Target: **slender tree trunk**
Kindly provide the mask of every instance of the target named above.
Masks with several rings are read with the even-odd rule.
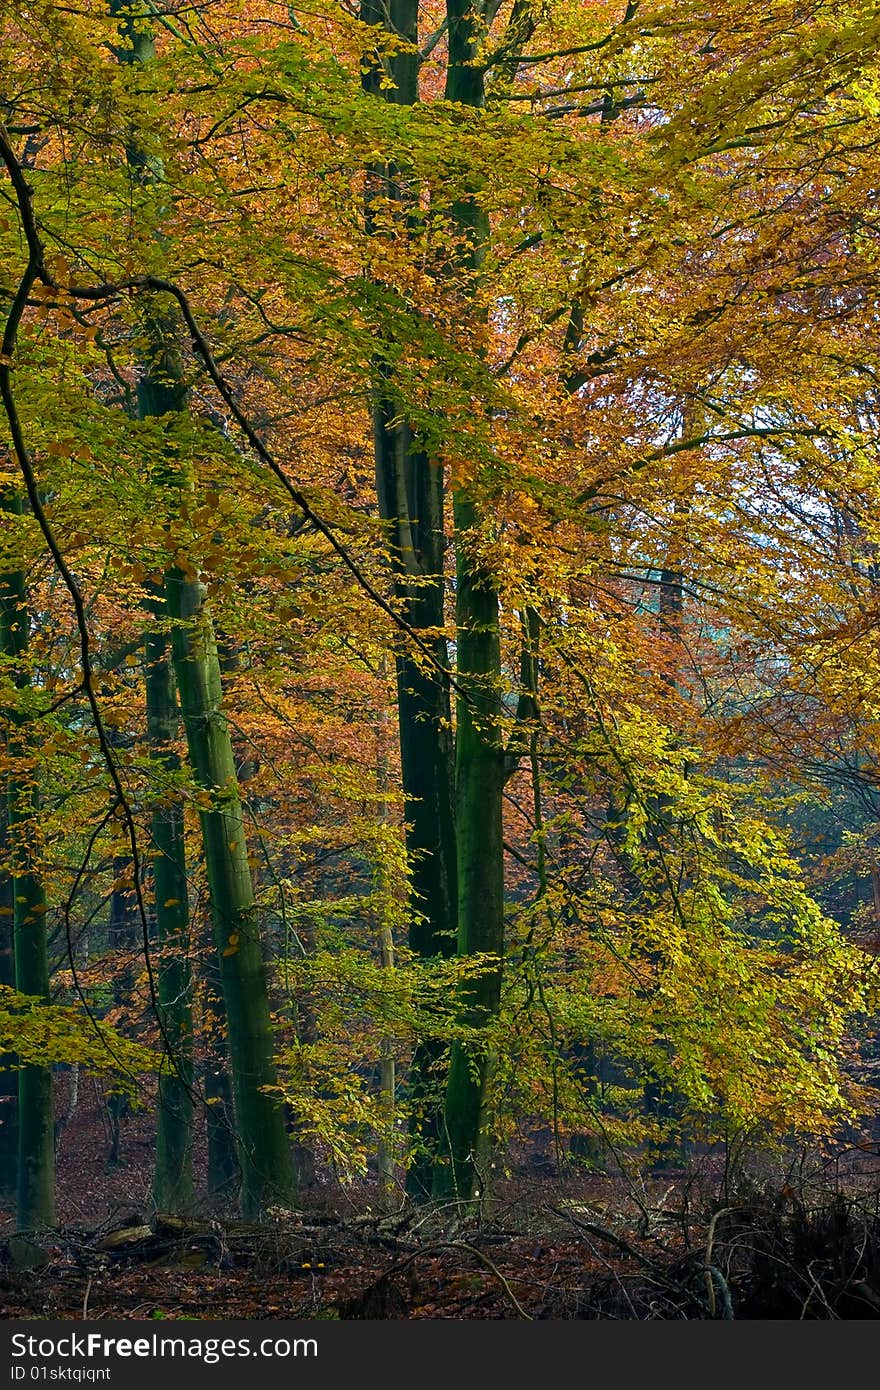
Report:
[[[183,804],[178,792],[160,788],[151,813],[151,849],[158,957],[157,986],[162,1030],[170,1055],[164,1057],[159,1077],[156,1151],[153,1181],[153,1200],[158,1210],[184,1215],[191,1210],[193,1201],[192,1152],[193,1135],[192,986],[190,959],[188,893]],[[157,629],[146,638],[146,667],[147,741],[161,776],[173,778],[181,763],[175,745],[180,725],[168,636]],[[163,606],[158,600],[151,605],[157,620],[163,615]]]
[[[395,594],[407,625],[422,636],[434,659],[433,668],[414,660],[405,640],[400,643],[396,665],[401,773],[406,805],[406,840],[411,890],[409,948],[421,959],[454,954],[457,928],[457,867],[454,822],[454,754],[447,669],[449,657],[445,635],[445,539],[443,466],[424,452],[402,415],[402,402],[395,398],[393,375],[379,359],[374,363],[373,424],[377,495],[380,513],[387,526],[389,551],[395,576]],[[409,1069],[412,1157],[406,1180],[407,1193],[419,1200],[430,1196],[432,1170],[442,1133],[442,1077],[438,1075],[444,1045],[429,1039],[417,1044]],[[377,61],[364,75],[364,87],[379,98],[401,106],[418,102],[418,55],[413,46],[386,59],[393,87],[381,86],[382,69]],[[392,0],[388,7],[375,0],[362,0],[361,16],[366,24],[380,24],[414,46],[418,36],[418,0]],[[371,197],[392,198],[400,206],[399,234],[406,235],[407,208],[413,197],[400,171],[385,165],[368,169],[366,211],[368,228],[372,228]]]
[[[206,1060],[203,1072],[203,1084],[207,1110],[207,1161],[206,1184],[209,1197],[218,1202],[225,1202],[239,1191],[241,1176],[236,1140],[233,1090],[228,1061],[228,1050],[224,1041]]]
[[[239,789],[229,725],[222,711],[221,673],[212,622],[198,577],[175,568],[166,572],[164,593],[172,628],[173,668],[179,694],[190,765],[211,806],[199,811],[227,1027],[242,1184],[241,1198],[244,1211],[253,1215],[273,1203],[290,1203],[295,1187],[281,1105],[262,1088],[276,1086],[267,985],[263,964]],[[157,316],[147,324],[154,353],[139,387],[139,412],[143,417],[183,409],[186,400],[174,327]],[[174,467],[169,460],[169,483]]]
[[[386,1208],[393,1204],[395,1196],[394,1170],[395,1158],[394,1127],[396,1104],[396,1067],[393,1035],[389,1033],[382,1037],[380,1045],[380,1074],[379,1083],[381,1116],[385,1127],[377,1147],[378,1174],[381,1199]],[[380,857],[375,876],[375,886],[378,893],[378,940],[382,968],[389,971],[395,970],[395,955],[392,923],[391,898],[392,888],[386,866]],[[380,803],[380,817],[383,824],[387,824],[390,818],[387,797],[389,783],[387,761],[383,752],[379,758],[377,769],[377,789],[382,799]]]
[[[875,950],[880,951],[880,866],[872,862],[870,872],[875,932]]]
[[[172,639],[174,663],[191,766],[207,801],[200,815],[210,895],[215,944],[218,953],[227,1018],[242,1180],[242,1206],[247,1214],[257,1214],[271,1204],[289,1204],[294,1196],[294,1177],[281,1103],[266,1090],[277,1085],[267,987],[230,732],[222,707],[219,661],[203,585],[174,568],[166,574],[166,598],[174,625]]]
[[[56,1120],[54,1130],[55,1160],[57,1166],[62,1149],[65,1133],[75,1116],[79,1100],[80,1062],[73,1062],[68,1073],[68,1090],[67,1103],[63,1114]]]
[[[658,613],[666,629],[665,634],[671,641],[677,656],[680,652],[683,636],[684,606],[684,576],[678,565],[677,542],[673,534],[660,575],[658,595]],[[655,1075],[646,1079],[643,1096],[644,1112],[658,1122],[662,1129],[651,1171],[661,1172],[681,1149],[667,1132],[677,1109],[675,1091],[661,1076]],[[656,797],[652,809],[656,817],[656,834],[659,838],[663,833],[670,814],[668,798]],[[673,666],[663,674],[663,681],[674,691],[678,688],[677,670]],[[689,411],[685,410],[682,423],[682,435],[688,434]]]
[[[49,999],[49,981],[45,917],[47,904],[37,863],[39,800],[35,774],[31,766],[31,743],[26,715],[18,707],[8,712],[7,752],[14,764],[7,781],[7,829],[12,868],[14,965],[16,988],[23,994]],[[20,1230],[51,1225],[54,1220],[54,1135],[52,1076],[50,1066],[26,1065],[18,1072],[17,1222]],[[25,662],[30,637],[25,574],[19,570],[0,575],[0,651],[14,662],[14,680],[23,692],[30,682]],[[18,494],[7,495],[2,504],[5,511],[20,515],[22,508]]]
[[[18,1106],[19,1077],[15,1065],[15,1057],[7,1055],[0,1073],[0,1200],[14,1201],[17,1187]],[[13,921],[14,915],[14,896],[9,847],[7,799],[5,793],[0,798],[0,985],[15,988],[15,978]]]
[[[396,1072],[393,1037],[388,1035],[382,1038],[380,1057],[380,1092],[382,1117],[388,1131],[380,1138],[377,1152],[379,1184],[383,1205],[392,1205],[395,1193],[393,1128],[396,1103]],[[394,970],[394,948],[391,928],[387,919],[381,922],[379,941],[381,962],[384,969]]]
[[[108,947],[113,959],[112,991],[114,1004],[118,1010],[125,1009],[131,1005],[135,987],[134,956],[140,945],[141,927],[134,895],[134,866],[130,856],[120,855],[113,859],[114,887],[111,896],[108,926]],[[111,1090],[107,1098],[107,1111],[111,1128],[111,1144],[107,1165],[114,1167],[121,1164],[122,1123],[131,1113],[130,1099],[127,1093],[119,1090]],[[118,732],[111,729],[108,736],[114,748],[119,748],[123,742]]]
[[[52,1071],[49,1066],[25,1065],[19,1071],[19,1105],[17,1219],[20,1229],[53,1225],[55,1210],[54,1131]],[[45,901],[39,873],[25,870],[15,876],[15,946],[16,988],[23,993],[48,999],[49,985],[45,932]],[[11,798],[10,828],[13,839],[20,830],[23,838],[33,833],[32,819],[36,809],[35,798],[26,793],[23,802],[13,790]]]
[[[300,989],[292,1003],[291,1011],[298,1043],[307,1047],[314,1044],[318,1037],[318,1003],[315,990],[306,987]],[[292,1106],[287,1106],[287,1125],[293,1141],[294,1166],[299,1189],[314,1185],[316,1174],[315,1150],[297,1131],[296,1117]],[[317,948],[317,934],[314,921],[304,918],[297,923],[297,935],[303,955],[307,958],[313,955]],[[309,1085],[308,1072],[303,1083]],[[289,943],[285,941],[285,953],[289,948]]]

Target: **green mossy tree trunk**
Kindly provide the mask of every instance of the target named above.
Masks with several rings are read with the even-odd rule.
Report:
[[[228,1031],[243,1209],[252,1216],[271,1205],[289,1203],[296,1192],[281,1105],[262,1088],[276,1086],[267,984],[262,957],[238,781],[229,725],[222,711],[222,688],[217,646],[203,587],[195,573],[172,568],[165,575],[164,598],[172,629],[171,648],[190,765],[205,798],[200,818],[210,897],[212,924]],[[152,354],[139,388],[139,412],[142,417],[164,415],[185,409],[186,399],[174,325],[155,315],[147,323]],[[169,482],[181,486],[169,457]]]
[[[159,1077],[156,1149],[152,1195],[157,1210],[185,1216],[193,1207],[192,1148],[193,1143],[192,988],[184,815],[181,794],[172,784],[181,764],[175,743],[180,729],[169,637],[160,628],[165,606],[158,600],[151,605],[158,626],[146,639],[147,742],[157,770],[172,783],[171,789],[160,787],[151,812],[150,826],[156,932],[155,937],[158,948],[157,989],[162,1028],[169,1055],[164,1056]]]
[[[114,1008],[121,1016],[130,1011],[135,990],[135,961],[141,947],[142,929],[134,888],[134,866],[131,856],[125,853],[114,856],[112,868],[114,884],[111,894],[107,934],[107,946],[113,962],[112,979],[112,993]],[[110,1123],[111,1143],[107,1166],[116,1167],[122,1162],[123,1121],[131,1115],[131,1102],[128,1093],[120,1090],[111,1090],[107,1098],[107,1112]],[[129,742],[118,729],[110,728],[107,740],[117,753]],[[133,1021],[129,1018],[126,1031],[131,1031]]]
[[[499,602],[496,583],[480,552],[486,524],[477,495],[462,485],[453,496],[456,557],[457,698],[456,749],[456,816],[459,956],[488,953],[498,961],[463,986],[461,1019],[476,1035],[453,1044],[444,1116],[446,1149],[434,1171],[434,1192],[437,1197],[469,1200],[483,1190],[481,1159],[484,1144],[492,1048],[479,1034],[497,1018],[500,1007],[504,942],[504,869],[502,816],[505,761],[502,726]],[[480,12],[466,0],[447,0],[448,58],[446,100],[480,108],[484,103],[484,73],[477,56],[482,25]],[[474,198],[466,198],[453,205],[452,215],[464,237],[459,264],[463,315],[479,312],[470,303],[488,235],[487,219]]]
[[[288,1205],[296,1195],[291,1157],[281,1102],[266,1090],[277,1085],[267,985],[256,912],[242,810],[229,725],[223,711],[219,661],[204,589],[197,577],[172,568],[166,575],[166,598],[173,623],[172,638],[174,664],[191,766],[204,798],[200,812],[215,944],[218,953],[227,1020],[242,1182],[242,1207],[246,1214],[255,1215],[274,1204]]]
[[[478,1034],[497,1017],[500,1005],[504,943],[504,876],[502,814],[504,778],[504,750],[501,723],[499,605],[493,579],[470,549],[481,530],[478,510],[471,500],[460,494],[455,497],[458,660],[457,668],[456,811],[458,857],[458,948],[460,957],[486,952],[497,959],[497,966],[483,970],[462,988],[461,1021],[477,1035],[453,1045],[445,1106],[446,1151],[435,1169],[434,1193],[436,1197],[469,1200],[483,1189],[481,1166],[491,1054],[489,1046]]]
[[[0,652],[11,661],[13,678],[22,698],[8,713],[7,753],[14,767],[7,779],[7,830],[12,872],[14,974],[17,991],[48,1000],[49,994],[45,893],[38,866],[39,794],[32,762],[32,743],[27,712],[29,623],[26,580],[22,569],[0,575]],[[52,1074],[49,1066],[24,1065],[18,1073],[17,1224],[23,1230],[53,1225],[55,1209],[54,1127]],[[18,494],[7,494],[2,501],[2,511],[21,516],[22,504]]]
[[[444,628],[443,469],[420,452],[412,453],[407,427],[379,425],[376,430],[377,479],[381,514],[399,534],[391,537],[396,566],[395,590],[405,621],[424,637],[437,665],[430,667],[416,661],[402,643],[395,660],[401,773],[405,799],[406,835],[411,901],[408,946],[418,958],[449,957],[455,953],[457,930],[457,869],[454,808],[454,751],[448,682],[442,674],[450,664]],[[432,1039],[423,1039],[415,1050],[409,1068],[409,1096],[414,1153],[406,1178],[407,1193],[418,1200],[430,1194],[432,1167],[441,1141],[443,1109],[442,1076],[438,1074],[445,1047]],[[409,525],[397,525],[392,498],[402,477],[409,481]],[[387,402],[374,407],[379,422],[388,417]],[[410,532],[404,543],[399,532]]]
[[[18,1073],[15,1069],[15,1057],[6,1055],[0,1073],[0,1200],[15,1202],[17,1184],[18,1106]],[[0,985],[14,987],[15,979],[13,918],[14,914],[14,897],[8,838],[8,809],[5,793],[0,799]]]
[[[153,937],[158,946],[157,992],[163,1043],[167,1049],[159,1075],[156,1147],[152,1194],[156,1209],[181,1215],[191,1210],[193,1199],[192,1152],[193,1140],[192,983],[189,953],[189,912],[183,799],[179,791],[162,788],[150,811],[151,856],[153,871]],[[146,731],[148,748],[161,781],[173,780],[181,765],[176,748],[179,718],[164,593],[155,589],[147,605],[156,623],[146,638]],[[174,326],[152,304],[145,323],[147,348],[137,388],[137,413],[140,420],[185,411],[188,403]],[[149,7],[132,0],[110,0],[110,13],[119,18],[122,43],[116,54],[121,63],[147,65],[155,58],[155,45],[146,18]],[[126,143],[126,159],[134,183],[146,185],[163,182],[163,168],[145,156],[136,138]]]
[[[372,409],[377,498],[387,534],[399,612],[432,653],[433,665],[416,659],[404,638],[395,657],[401,775],[406,803],[406,838],[411,898],[409,947],[419,959],[454,955],[457,929],[457,869],[454,818],[454,755],[448,678],[449,655],[445,634],[445,513],[443,465],[427,456],[402,415],[403,402],[395,398],[393,371],[377,357],[374,367]],[[413,1154],[406,1181],[407,1192],[416,1199],[430,1196],[433,1163],[442,1137],[442,1077],[437,1073],[445,1048],[429,1038],[418,1043],[408,1070]],[[397,106],[418,102],[418,0],[392,0],[390,7],[373,0],[362,0],[361,17],[366,24],[381,25],[411,45],[384,59],[393,86],[382,85],[383,67],[378,60],[363,76],[364,89]],[[392,199],[400,209],[399,232],[406,236],[407,209],[414,195],[401,171],[383,164],[367,170],[366,225],[372,230],[371,198]]]
[[[272,1204],[290,1204],[296,1191],[281,1103],[266,1091],[276,1085],[270,1010],[230,729],[221,708],[222,692],[217,647],[203,587],[196,574],[172,568],[165,575],[164,596],[172,626],[173,670],[178,689],[190,764],[205,798],[200,817],[210,895],[214,941],[220,961],[220,974],[227,1022],[241,1179],[241,1204],[246,1214],[255,1216]],[[138,391],[140,417],[175,414],[188,408],[176,325],[161,313],[150,309],[145,324],[149,349]],[[140,18],[141,7],[110,0],[113,12],[123,18],[121,60],[147,64],[154,56],[152,37]],[[134,177],[141,183],[164,182],[164,172],[141,153],[136,142],[129,142],[126,155]],[[169,484],[182,485],[171,456],[166,473]]]
[[[263,1089],[276,1085],[268,991],[255,912],[254,896],[232,740],[222,705],[221,676],[216,641],[199,576],[174,568],[165,573],[164,600],[172,626],[171,651],[190,765],[205,798],[200,818],[209,890],[212,925],[228,1032],[243,1210],[253,1216],[270,1205],[290,1203],[296,1191],[281,1104]],[[139,388],[140,416],[169,414],[186,407],[175,327],[156,316],[147,323],[153,354]],[[159,931],[179,932],[179,922]],[[169,482],[175,468],[169,459]]]

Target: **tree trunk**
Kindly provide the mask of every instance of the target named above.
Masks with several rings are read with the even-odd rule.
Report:
[[[454,754],[448,681],[441,673],[448,668],[448,651],[444,631],[443,466],[431,463],[424,454],[405,455],[401,428],[394,437],[377,438],[377,480],[384,471],[379,491],[381,514],[390,520],[390,495],[403,471],[410,474],[416,499],[410,529],[421,558],[419,583],[408,584],[399,569],[396,587],[406,621],[417,632],[424,633],[437,665],[430,669],[416,663],[402,645],[396,659],[399,737],[411,898],[408,945],[421,960],[454,955],[457,931],[457,868],[453,792]],[[417,1200],[430,1196],[431,1175],[443,1129],[442,1077],[437,1074],[445,1048],[434,1039],[424,1039],[416,1046],[410,1065],[411,1136],[415,1148],[406,1179],[406,1191]]]
[[[456,768],[459,907],[458,951],[461,956],[489,952],[499,962],[463,985],[461,1021],[472,1029],[481,1030],[497,1016],[500,1004],[504,939],[503,899],[504,893],[502,809],[504,758],[501,725],[499,608],[496,589],[470,548],[481,525],[475,504],[460,494],[455,497],[457,575],[456,618],[458,635]],[[453,1044],[445,1108],[446,1153],[436,1167],[434,1190],[437,1197],[468,1200],[484,1188],[480,1167],[491,1056],[488,1045],[478,1037]]]
[[[17,1184],[18,1109],[19,1076],[15,1066],[15,1057],[7,1054],[0,1072],[0,1200],[14,1202]],[[0,985],[15,987],[14,942],[13,935],[14,897],[8,833],[8,810],[5,792],[0,799]]]
[[[151,813],[151,831],[156,933],[158,949],[157,989],[164,1042],[171,1055],[163,1057],[159,1078],[156,1150],[153,1183],[153,1200],[157,1210],[185,1216],[193,1207],[192,1152],[193,1133],[192,1004],[187,873],[183,805],[179,792],[160,788]],[[156,630],[146,638],[146,666],[147,739],[153,759],[164,777],[174,778],[181,762],[175,747],[179,720],[168,636]],[[157,619],[161,617],[163,606],[158,601],[151,605]]]
[[[14,973],[17,991],[48,1000],[49,988],[44,889],[37,864],[39,799],[35,773],[30,766],[31,744],[27,717],[19,707],[8,712],[7,752],[13,764],[7,780],[7,829],[12,868]],[[51,1067],[28,1065],[21,1068],[18,1077],[17,1223],[21,1230],[50,1225],[54,1223],[54,1133]],[[25,662],[30,639],[25,574],[20,570],[0,575],[0,651],[14,662],[14,681],[22,692],[30,683]],[[23,507],[17,494],[3,498],[3,510],[20,516]]]
[[[290,1203],[295,1189],[281,1106],[261,1088],[276,1085],[267,987],[254,908],[254,897],[233,748],[228,724],[221,710],[222,691],[219,661],[212,623],[198,577],[175,568],[166,572],[164,589],[167,612],[174,624],[172,635],[173,668],[179,694],[190,765],[209,803],[199,812],[209,886],[214,941],[220,960],[220,977],[227,1024],[244,1209],[249,1216],[274,1203]],[[139,412],[143,417],[184,409],[186,400],[174,328],[158,315],[147,324],[154,355],[139,386]],[[174,467],[169,461],[169,482]]]
[[[237,1153],[233,1095],[228,1050],[228,1032],[219,965],[211,940],[204,958],[204,971],[202,981],[203,1019],[203,1036],[205,1040],[205,1057],[203,1067],[203,1084],[206,1103],[207,1125],[207,1188],[209,1196],[219,1202],[227,1202],[240,1188],[241,1176]]]
[[[255,1215],[272,1203],[289,1204],[294,1192],[293,1174],[281,1106],[264,1088],[276,1086],[270,1012],[230,730],[221,709],[222,690],[216,643],[199,578],[172,567],[165,575],[164,589],[168,612],[175,623],[172,636],[173,667],[179,693],[190,764],[208,803],[200,813],[211,904],[212,921],[228,1024],[244,1212]],[[138,389],[139,414],[144,417],[186,410],[187,402],[176,324],[160,311],[148,309],[146,326],[150,352]],[[127,15],[120,28],[128,47],[119,54],[122,60],[148,64],[155,54],[150,32]],[[135,178],[144,183],[165,178],[133,140],[125,151]],[[171,457],[167,469],[168,482],[181,486]],[[121,0],[110,0],[113,14],[125,13]]]
[[[380,1056],[380,1100],[383,1120],[388,1130],[380,1139],[377,1152],[379,1185],[383,1205],[389,1207],[393,1204],[395,1195],[393,1126],[396,1103],[396,1073],[393,1037],[389,1035],[382,1038]],[[394,952],[392,930],[386,919],[380,925],[380,956],[383,969],[394,970]]]
[[[380,1110],[384,1128],[377,1147],[377,1158],[380,1198],[385,1207],[390,1208],[394,1204],[396,1195],[394,1178],[395,1158],[396,1065],[393,1034],[384,1034],[380,1043],[380,1074],[379,1078]],[[392,884],[384,861],[380,855],[375,874],[374,885],[378,898],[378,943],[382,968],[388,971],[395,970],[395,954],[392,921]],[[380,821],[386,826],[390,819],[387,795],[389,784],[387,761],[382,752],[377,763],[377,789],[381,798],[380,804]]]
[[[405,640],[400,641],[396,661],[399,736],[411,897],[409,948],[421,959],[454,954],[457,928],[457,870],[454,821],[454,756],[448,679],[444,675],[450,661],[445,636],[445,542],[443,466],[426,455],[403,418],[388,367],[378,360],[374,363],[373,426],[377,495],[380,514],[386,525],[397,600],[405,622],[424,639],[435,660],[432,668],[414,660]],[[406,1180],[408,1194],[422,1200],[430,1195],[432,1170],[442,1133],[442,1079],[437,1075],[444,1045],[426,1038],[416,1046],[409,1068],[412,1156]],[[419,58],[414,50],[397,52],[386,61],[394,87],[381,86],[382,69],[377,61],[364,75],[364,88],[380,98],[401,106],[417,103]],[[361,17],[366,24],[380,24],[414,46],[418,33],[418,0],[392,0],[390,8],[374,0],[362,0]],[[366,208],[367,228],[371,228],[370,197],[392,198],[400,205],[400,234],[405,235],[407,205],[414,193],[406,189],[400,171],[386,165],[368,169]]]
[[[463,987],[461,1019],[467,1026],[480,1031],[497,1017],[500,1005],[504,943],[504,873],[502,821],[504,761],[501,722],[501,662],[498,595],[493,577],[479,555],[484,520],[476,497],[462,486],[453,497],[456,546],[457,710],[456,755],[456,814],[459,954],[490,953],[498,962]],[[453,1044],[444,1118],[446,1151],[435,1169],[434,1195],[468,1200],[484,1188],[479,1165],[483,1148],[491,1057],[488,1044],[477,1038]],[[469,0],[447,0],[448,60],[445,99],[476,107],[484,104],[484,74],[478,59],[481,19]],[[487,218],[474,199],[464,198],[453,205],[452,213],[465,239],[460,264],[464,283],[478,274],[488,233]],[[463,313],[473,312],[466,287],[462,292]]]
[[[113,958],[112,991],[114,1005],[119,1012],[130,1010],[135,990],[134,954],[140,949],[142,931],[134,893],[134,865],[130,855],[116,855],[113,860],[114,886],[111,895],[107,937],[108,948]],[[111,1144],[107,1166],[114,1167],[121,1163],[122,1123],[131,1113],[130,1097],[126,1092],[111,1089],[107,1098],[107,1111],[111,1127]],[[124,743],[119,731],[111,729],[107,735],[112,746],[117,749]],[[125,1030],[131,1032],[133,1021],[129,1017]]]
[[[246,1214],[254,1216],[271,1204],[289,1204],[294,1198],[294,1178],[282,1107],[266,1089],[277,1084],[268,996],[242,812],[229,727],[221,706],[222,696],[218,656],[204,589],[197,579],[172,568],[166,575],[166,599],[174,625],[172,637],[174,664],[191,766],[205,797],[200,815],[207,870],[215,945],[219,956],[223,993],[226,1008],[242,1181],[242,1205]]]

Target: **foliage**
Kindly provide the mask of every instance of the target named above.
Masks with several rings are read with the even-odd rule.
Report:
[[[102,1021],[88,1016],[82,1009],[72,1005],[52,1003],[21,994],[8,986],[0,986],[0,1054],[6,1058],[5,1066],[80,1064],[90,1073],[108,1077],[114,1089],[135,1095],[139,1087],[139,1077],[156,1070],[160,1060],[159,1054],[147,1047],[126,1037]]]
[[[117,1029],[4,992],[3,1046],[19,1055],[139,1072],[156,1061],[133,1037],[153,1003],[136,945],[109,941],[113,900],[150,890],[150,813],[179,802],[193,844],[205,811],[235,787],[212,790],[144,745],[145,637],[181,630],[154,602],[169,571],[202,583],[223,658],[223,712],[233,736],[278,1040],[279,1086],[301,1129],[342,1167],[362,1170],[378,1137],[406,1157],[407,1089],[389,1110],[376,1079],[382,1054],[404,1073],[420,1043],[493,1056],[496,1135],[532,1118],[634,1144],[649,1135],[643,1085],[662,1084],[694,1131],[826,1132],[867,1102],[847,1073],[853,1040],[877,1007],[876,789],[878,780],[876,359],[878,14],[868,3],[681,4],[519,3],[482,11],[472,67],[486,78],[483,104],[447,99],[449,44],[442,36],[421,61],[417,102],[393,99],[412,41],[327,0],[295,20],[284,5],[222,0],[189,11],[87,0],[75,7],[0,2],[0,69],[13,170],[26,170],[27,196],[4,184],[0,293],[14,305],[31,216],[45,256],[27,296],[9,377],[45,517],[10,515],[0,538],[0,571],[26,574],[34,635],[26,658],[0,657],[3,777],[40,785],[45,811],[32,847],[47,887],[51,966],[65,969],[60,930],[77,906],[83,967],[124,980]],[[482,953],[415,959],[403,943],[426,905],[411,901],[414,856],[396,732],[401,661],[437,680],[436,651],[459,707],[444,732],[458,732],[468,697],[505,750],[506,955],[500,1013],[477,1030],[464,1004],[500,964]],[[375,403],[378,390],[409,466],[440,467],[454,498],[474,503],[474,526],[443,518],[445,622],[415,631],[409,617],[432,577],[401,570],[374,488]],[[462,628],[453,627],[464,564],[498,600],[500,664],[461,694]],[[188,393],[186,408],[141,418],[137,393],[164,352]],[[47,552],[47,528],[83,594],[85,637]],[[0,484],[20,486],[6,411]],[[191,875],[193,922],[205,916],[206,885],[198,862]],[[23,721],[40,731],[26,758],[12,737]],[[421,41],[444,20],[430,2],[421,6]],[[193,934],[189,957],[204,974],[207,953]]]

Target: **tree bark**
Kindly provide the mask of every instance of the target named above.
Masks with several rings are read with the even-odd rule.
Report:
[[[172,622],[172,652],[190,764],[207,802],[200,814],[211,905],[214,940],[218,955],[228,1029],[241,1178],[241,1203],[246,1215],[257,1215],[272,1203],[289,1204],[296,1190],[281,1104],[265,1090],[276,1085],[270,1012],[236,770],[229,727],[222,709],[221,677],[215,636],[199,577],[171,567],[164,577],[164,597]],[[148,310],[146,326],[150,352],[137,390],[141,418],[186,410],[187,400],[176,326],[161,312]],[[120,31],[127,45],[120,59],[147,64],[155,54],[151,34],[119,0],[110,0],[113,13],[125,16]],[[127,146],[127,160],[135,176],[143,183],[164,180],[163,169],[153,166],[134,141]],[[173,461],[169,458],[167,478],[180,486]]]
[[[505,763],[501,723],[501,660],[498,594],[494,578],[479,554],[486,521],[475,493],[461,486],[453,496],[456,549],[456,619],[457,639],[456,812],[459,956],[488,952],[498,962],[463,986],[461,1020],[478,1034],[499,1015],[504,944],[504,872],[502,815]],[[453,1044],[444,1118],[446,1150],[434,1171],[434,1193],[441,1198],[470,1199],[482,1191],[481,1154],[484,1148],[491,1059],[489,1043],[479,1037]],[[481,18],[470,0],[447,0],[448,60],[445,99],[480,108],[484,103],[484,72],[477,57]],[[465,239],[461,258],[463,313],[474,313],[466,283],[478,275],[488,234],[487,218],[473,197],[464,197],[453,205],[452,214]]]
[[[19,1082],[15,1056],[6,1055],[0,1074],[0,1198],[14,1202],[17,1188],[18,1099]],[[5,792],[0,799],[0,985],[15,988],[14,942],[13,936],[14,896],[8,832],[8,810]]]
[[[32,744],[26,714],[20,706],[8,711],[7,752],[14,764],[7,781],[7,829],[12,868],[14,973],[16,989],[22,993],[49,1000],[49,984],[44,889],[38,863],[39,792],[31,764]],[[18,1071],[17,1224],[23,1230],[54,1224],[55,1184],[53,1098],[51,1067],[28,1064]],[[18,690],[25,692],[30,682],[26,664],[29,635],[26,577],[22,569],[0,575],[0,651],[14,663],[13,674]],[[3,497],[2,510],[20,516],[23,506],[17,493]]]
[[[214,949],[210,922],[204,921],[199,928],[205,934],[204,949],[200,954],[202,965],[201,989],[202,1007],[202,1022],[201,1033],[204,1049],[202,1077],[206,1106],[207,1153],[207,1190],[210,1197],[219,1204],[228,1202],[239,1191],[241,1178],[237,1152],[233,1093],[230,1069],[226,1015],[218,957]]]
[[[271,1204],[289,1204],[294,1198],[294,1178],[282,1107],[277,1098],[266,1091],[276,1085],[271,1020],[242,811],[229,726],[223,711],[218,655],[204,589],[198,580],[172,568],[166,575],[165,589],[169,612],[174,622],[172,637],[175,670],[190,761],[197,783],[205,794],[200,816],[210,894],[212,920],[227,1016],[242,1182],[242,1210],[254,1216]]]
[[[381,1202],[387,1209],[392,1207],[396,1196],[394,1178],[395,1157],[394,1128],[396,1105],[396,1072],[394,1039],[390,1033],[383,1036],[380,1043],[380,1068],[379,1085],[381,1117],[385,1127],[377,1147],[377,1164]],[[378,897],[378,940],[381,964],[384,970],[395,971],[395,957],[391,905],[392,886],[384,862],[380,859],[376,870],[374,884]],[[377,767],[377,789],[380,795],[380,815],[383,825],[390,821],[387,794],[389,783],[386,757],[381,753]]]
[[[404,639],[398,645],[396,668],[401,773],[406,806],[406,839],[411,895],[409,947],[421,960],[454,955],[457,926],[457,868],[454,821],[454,760],[449,682],[444,675],[450,661],[445,636],[445,509],[443,465],[425,454],[402,415],[402,403],[395,399],[393,379],[386,365],[375,361],[372,409],[377,495],[380,514],[386,525],[397,600],[407,625],[421,636],[435,659],[431,668],[415,660]],[[430,1196],[432,1168],[442,1134],[442,1080],[437,1074],[445,1048],[429,1038],[417,1044],[408,1070],[413,1152],[406,1180],[407,1193],[418,1200]],[[381,87],[378,61],[363,77],[365,89],[394,104],[411,105],[418,101],[418,0],[393,0],[389,8],[374,0],[364,0],[360,16],[366,24],[381,24],[413,46],[386,60],[393,87]],[[413,196],[399,170],[387,165],[368,169],[367,226],[371,228],[370,194],[394,199],[400,206],[400,234],[405,235],[407,207]]]
[[[227,1023],[242,1187],[241,1198],[244,1211],[252,1216],[274,1203],[290,1203],[295,1188],[281,1106],[262,1089],[276,1085],[267,985],[261,951],[238,782],[229,726],[221,708],[222,690],[217,647],[204,589],[196,575],[173,567],[165,574],[164,597],[173,626],[171,648],[191,768],[210,805],[199,811],[211,903],[211,916]],[[186,398],[174,327],[157,316],[147,322],[153,357],[138,387],[140,416],[165,414],[185,408]],[[168,933],[177,933],[180,925],[171,923]],[[174,470],[169,460],[169,481]]]
[[[160,789],[152,807],[150,823],[157,944],[159,948],[157,986],[162,1031],[171,1056],[164,1056],[159,1076],[156,1151],[153,1180],[153,1200],[157,1210],[185,1216],[192,1209],[193,1067],[192,982],[190,960],[188,890],[183,804],[179,792]],[[146,639],[146,667],[147,740],[153,759],[164,777],[174,778],[181,762],[175,746],[180,724],[168,638],[158,627]],[[163,614],[163,605],[158,600],[151,605],[157,621]]]
[[[498,964],[484,970],[462,988],[461,1022],[478,1032],[492,1022],[500,1008],[504,940],[504,884],[502,806],[504,779],[504,751],[501,726],[499,600],[492,579],[470,549],[482,525],[475,502],[460,494],[455,497],[457,580],[456,613],[458,656],[457,672],[456,809],[458,859],[458,953],[462,957],[485,952],[495,957]],[[445,1107],[446,1152],[435,1168],[434,1192],[436,1197],[469,1200],[485,1186],[480,1175],[491,1059],[489,1045],[478,1037],[453,1044]]]

